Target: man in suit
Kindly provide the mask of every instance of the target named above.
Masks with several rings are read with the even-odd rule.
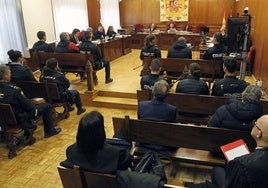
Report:
[[[198,188],[219,188],[223,187],[228,188],[264,188],[268,187],[268,152],[268,115],[263,115],[255,122],[253,127],[251,131],[251,135],[255,140],[257,144],[256,150],[252,153],[238,157],[231,161],[227,164],[225,169],[220,167],[215,167],[212,171],[212,183],[208,182],[196,185],[189,183],[186,184],[187,187]]]
[[[154,98],[150,101],[143,101],[138,104],[138,119],[149,120],[157,121],[170,122],[176,122],[176,117],[177,111],[176,107],[171,105],[164,102],[164,100],[167,96],[170,88],[168,83],[164,80],[160,80],[154,84],[152,92],[154,96]]]

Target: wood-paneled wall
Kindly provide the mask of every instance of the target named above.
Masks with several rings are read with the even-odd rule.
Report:
[[[181,30],[187,23],[195,28],[196,25],[202,24],[210,27],[210,34],[213,34],[214,32],[219,30],[222,24],[222,20],[225,10],[227,16],[233,10],[235,5],[234,0],[189,0],[189,17],[188,22],[179,22],[176,24]],[[138,23],[148,25],[151,23],[154,23],[161,29],[166,27],[167,22],[160,22],[160,0],[122,0],[120,3],[120,14],[121,26],[127,28],[132,26]]]
[[[98,28],[97,27],[100,22],[101,17],[100,16],[100,7],[99,0],[87,0],[88,17],[89,26],[93,28],[94,30]]]

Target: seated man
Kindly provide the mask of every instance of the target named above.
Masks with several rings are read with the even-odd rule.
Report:
[[[70,37],[69,33],[65,32],[62,32],[60,35],[60,41],[57,45],[55,49],[55,52],[60,53],[77,53],[79,52],[79,48],[77,47],[75,43],[71,42],[70,41]]]
[[[215,33],[214,33],[213,37],[213,41],[212,41],[214,45],[215,46],[208,48],[210,49],[207,49],[203,56],[203,59],[213,59],[213,55],[216,55],[217,57],[221,56],[222,57],[226,52],[227,54],[227,49],[225,45],[221,42],[223,42],[222,35],[221,33],[217,32]]]
[[[157,59],[153,59],[149,68],[150,68],[150,74],[142,77],[140,81],[141,89],[143,90],[147,89],[152,90],[153,87],[155,83],[156,82],[160,80],[163,80],[163,78],[160,74],[161,70],[161,64],[159,60]]]
[[[34,44],[32,48],[32,50],[37,51],[52,52],[54,51],[52,47],[48,44],[46,42],[46,33],[43,31],[39,31],[38,30],[37,35],[38,39],[40,40],[35,43]]]
[[[77,108],[77,115],[79,115],[85,112],[87,110],[86,109],[82,107],[82,104],[79,92],[77,90],[73,90],[69,89],[70,85],[70,83],[69,81],[62,72],[61,73],[58,66],[58,62],[56,58],[51,58],[46,61],[46,65],[47,66],[43,67],[42,73],[40,77],[40,80],[41,82],[45,80],[52,83],[56,83],[59,90],[60,95],[62,99],[63,99],[69,103],[69,111],[75,110],[74,109],[72,106],[74,102]]]
[[[238,157],[228,163],[225,168],[219,167],[214,167],[211,178],[213,183],[207,181],[207,182],[199,184],[186,183],[185,187],[186,186],[190,188],[223,188],[221,187],[230,188],[268,188],[268,162],[267,164],[268,158],[268,115],[263,115],[256,121],[251,130],[251,135],[255,140],[257,144],[256,150],[252,153]]]
[[[187,79],[181,80],[177,85],[176,89],[176,93],[185,93],[203,95],[209,95],[209,90],[208,86],[206,82],[200,79],[200,67],[198,63],[191,63],[189,67],[189,72],[188,70],[189,76],[188,74]]]
[[[192,59],[192,53],[191,49],[187,46],[185,37],[179,37],[178,39],[168,51],[167,58],[181,58]]]
[[[176,107],[171,105],[164,102],[164,100],[167,96],[170,88],[168,84],[165,80],[160,80],[154,84],[152,92],[154,96],[154,98],[150,101],[145,101],[139,102],[138,107],[138,119],[168,122],[176,122],[176,117],[177,111]]]
[[[84,37],[85,35],[85,41],[82,42],[79,46],[80,50],[83,51],[89,51],[93,54],[94,58],[94,65],[93,69],[96,70],[94,71],[102,69],[104,66],[105,68],[105,82],[106,84],[112,82],[113,80],[110,76],[110,62],[103,59],[102,58],[100,53],[97,47],[94,43],[90,42],[92,41],[92,33],[88,31],[86,31]],[[95,84],[97,84],[97,79],[96,74],[94,80]]]
[[[211,95],[218,96],[226,96],[237,97],[241,97],[241,93],[244,91],[248,84],[243,80],[236,78],[236,72],[235,74],[236,66],[236,62],[234,58],[233,57],[225,56],[223,59],[223,70],[225,74],[225,78],[218,80],[213,84],[212,91]]]
[[[252,129],[252,121],[257,119],[258,118],[262,115],[263,115],[263,110],[261,105],[260,104],[260,99],[262,95],[262,91],[260,87],[255,85],[248,85],[242,95],[242,101],[233,99],[226,102],[226,104],[218,108],[215,113],[211,118],[208,123],[208,126],[212,127],[216,127],[233,129],[249,131]]]
[[[0,102],[3,103],[10,104],[13,110],[16,117],[17,122],[22,126],[21,128],[27,132],[32,131],[36,129],[36,125],[34,123],[33,119],[40,115],[42,115],[44,126],[44,138],[48,138],[61,132],[61,128],[54,128],[54,123],[52,117],[52,106],[48,103],[43,103],[35,106],[30,99],[26,98],[20,88],[10,83],[11,73],[10,68],[4,65],[0,65]]]

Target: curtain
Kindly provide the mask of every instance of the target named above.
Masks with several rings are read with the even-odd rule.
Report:
[[[100,8],[101,18],[101,22],[105,29],[106,32],[109,26],[110,25],[112,25],[113,26],[115,31],[121,28],[120,24],[119,7],[119,0],[100,0]]]
[[[54,17],[55,30],[57,39],[59,39],[59,36],[61,32],[68,32],[70,33],[76,28],[80,30],[85,30],[88,26],[88,21],[87,4],[86,0],[52,0],[53,13]]]
[[[0,64],[5,64],[8,62],[8,58],[7,51],[11,49],[18,50],[25,54],[27,53],[27,47],[26,36],[23,21],[21,7],[20,1],[16,0],[1,0],[0,3],[0,26],[1,24],[0,31]]]

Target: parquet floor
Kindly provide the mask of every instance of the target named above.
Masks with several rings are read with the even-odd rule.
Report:
[[[25,187],[29,188],[33,187],[46,188],[58,188],[62,186],[57,170],[57,167],[60,162],[65,159],[65,153],[66,147],[74,142],[77,130],[77,126],[81,116],[77,116],[75,111],[73,111],[68,119],[61,121],[57,126],[63,129],[59,135],[46,139],[43,138],[43,128],[40,124],[34,134],[37,140],[35,144],[31,146],[28,146],[18,153],[16,157],[11,160],[7,158],[7,150],[5,144],[0,143],[0,188],[6,188]],[[115,81],[107,85],[104,82],[104,70],[98,71],[99,83],[96,87],[97,90],[129,92],[136,92],[136,90],[140,88],[139,84],[140,76],[139,78],[141,61],[139,59],[139,50],[133,50],[133,52],[118,59],[112,62],[111,63],[111,75]],[[191,181],[200,182],[209,179],[210,169],[205,167],[197,167],[194,165],[186,165],[183,164],[178,167],[178,173],[173,177],[169,177],[169,182],[181,185],[182,181]],[[136,118],[136,110],[126,110],[86,106],[87,112],[94,110],[98,110],[104,115],[105,119],[106,134],[108,138],[113,135],[112,122],[112,116],[121,117],[128,114],[132,118]],[[77,89],[81,93],[85,92],[86,86],[86,82],[80,80],[72,74],[67,74],[67,76],[71,81],[71,87]],[[163,51],[161,56],[166,57],[166,51]]]

